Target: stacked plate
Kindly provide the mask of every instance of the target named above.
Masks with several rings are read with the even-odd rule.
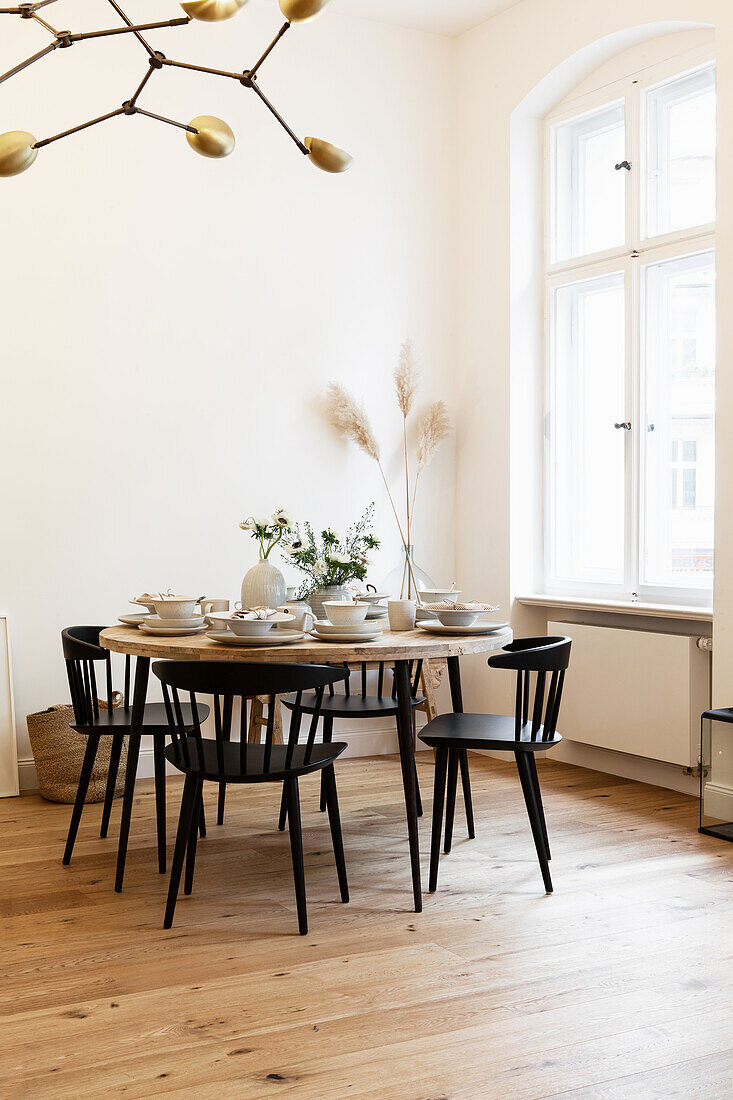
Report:
[[[504,630],[509,626],[509,622],[492,620],[486,616],[479,616],[470,625],[449,625],[442,623],[437,619],[428,619],[417,622],[419,628],[435,634],[460,635],[484,635]]]
[[[327,620],[317,620],[311,633],[315,637],[327,642],[371,642],[381,637],[382,631],[380,624],[368,621],[346,626],[333,624]]]
[[[186,618],[178,618],[164,619],[155,614],[144,616],[144,621],[139,624],[139,629],[147,634],[172,637],[189,635],[201,633],[207,629],[204,615],[193,616]]]
[[[292,644],[303,640],[305,636],[304,632],[293,631],[281,629],[272,630],[261,636],[238,636],[228,629],[220,630],[208,630],[207,637],[214,643],[237,647],[257,647],[262,648]]]

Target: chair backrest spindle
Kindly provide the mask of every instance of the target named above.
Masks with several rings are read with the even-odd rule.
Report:
[[[528,735],[532,741],[541,736],[544,741],[553,738],[556,732],[565,673],[570,661],[571,639],[566,637],[515,639],[499,653],[489,658],[488,664],[492,667],[517,670],[515,704],[515,738],[519,740]],[[531,682],[533,673],[535,677],[530,726],[530,710]],[[547,673],[551,673],[548,691]]]

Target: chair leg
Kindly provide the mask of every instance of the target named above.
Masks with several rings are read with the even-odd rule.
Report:
[[[419,780],[417,768],[417,757],[416,753],[413,753],[413,763],[415,771],[415,784],[416,790],[417,812],[418,817],[423,817],[423,808],[419,783]]]
[[[89,735],[82,764],[81,772],[73,809],[62,863],[67,866],[70,862],[90,780],[100,740],[100,735]]]
[[[445,796],[448,750],[447,746],[440,746],[437,751],[434,787],[429,884],[428,889],[431,893],[437,891],[437,884],[444,802]]]
[[[198,831],[202,801],[203,781],[198,780],[194,808],[191,818],[187,847],[184,886],[184,895],[190,895],[192,891],[197,845]]]
[[[172,927],[174,914],[180,882],[181,875],[197,799],[197,779],[187,774],[185,781],[180,811],[166,907],[164,921],[164,928],[168,929]]]
[[[297,778],[292,778],[285,781],[288,819],[290,833],[291,849],[298,917],[299,933],[306,936],[308,929],[305,881],[299,794]]]
[[[469,769],[467,751],[466,749],[460,750],[459,760],[467,824],[468,835],[469,839],[475,839],[475,832]]]
[[[149,674],[150,658],[137,657],[136,665],[130,731],[128,743],[128,753],[118,847],[115,883],[115,892],[122,892],[134,797],[134,793],[139,757],[145,704]]]
[[[532,779],[536,802],[539,811],[539,815],[545,850],[548,861],[552,859],[549,843],[545,817],[538,776],[535,757],[533,753],[527,753],[530,775]]]
[[[219,785],[218,794],[217,817],[217,825],[220,826],[224,824],[225,799],[226,797],[226,783],[222,782]]]
[[[516,752],[515,757],[516,761],[537,854],[541,869],[545,888],[547,893],[551,893],[553,889],[543,838],[538,808],[535,793],[528,762],[523,752]]]
[[[451,850],[454,819],[459,759],[459,750],[451,748],[449,751],[448,764],[447,793],[447,800],[445,822],[445,834],[444,851],[447,855]]]
[[[102,818],[100,830],[100,838],[107,838],[112,806],[114,799],[116,785],[124,738],[123,733],[112,737],[112,742]]]
[[[286,826],[287,816],[287,797],[284,783],[281,798],[281,802],[278,826],[279,831],[284,831]]]
[[[158,862],[158,870],[160,874],[165,874],[166,870],[166,802],[165,779],[165,759],[164,754],[165,736],[154,735],[153,740],[155,788]]]
[[[200,802],[200,809],[198,825],[199,835],[201,838],[205,838],[207,834],[205,814],[204,803],[203,804],[203,797]]]
[[[322,775],[325,782],[325,789],[328,814],[340,890],[341,900],[345,903],[349,901],[349,894],[339,808],[334,768],[332,764],[324,769]]]
[[[333,718],[328,717],[324,717],[323,722],[323,743],[328,744],[332,743],[333,731]],[[325,771],[325,769],[321,774],[320,805],[320,811],[324,812],[326,809]]]

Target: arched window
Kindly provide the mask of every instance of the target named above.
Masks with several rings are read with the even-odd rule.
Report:
[[[715,202],[715,66],[711,53],[666,61],[563,104],[546,122],[547,209],[546,222],[547,366],[545,393],[545,569],[547,591],[650,600],[704,603],[711,598],[714,556]]]

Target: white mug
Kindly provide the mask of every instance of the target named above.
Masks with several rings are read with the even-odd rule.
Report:
[[[393,631],[406,631],[415,629],[417,604],[414,600],[390,600],[388,603],[388,613],[390,628]]]
[[[309,605],[305,603],[297,601],[293,601],[285,604],[277,609],[279,611],[289,613],[294,616],[293,620],[287,623],[279,624],[280,629],[295,631],[310,632],[313,628],[315,624],[315,617]]]
[[[200,602],[201,612],[206,618],[207,624],[221,630],[221,625],[207,617],[213,612],[228,612],[230,608],[229,600],[225,599],[202,599]]]

